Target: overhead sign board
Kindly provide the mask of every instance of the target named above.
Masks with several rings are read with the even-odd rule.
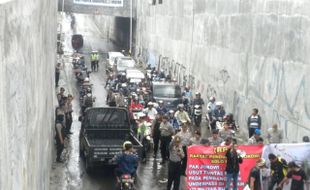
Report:
[[[123,0],[74,0],[72,1],[76,4],[91,5],[94,6],[98,6],[115,7],[123,7]]]

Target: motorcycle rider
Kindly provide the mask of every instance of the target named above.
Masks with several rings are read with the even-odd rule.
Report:
[[[209,103],[207,105],[207,109],[208,113],[209,113],[213,114],[216,108],[216,105],[215,98],[213,95],[211,98],[210,96]]]
[[[184,109],[184,105],[183,104],[179,104],[178,107],[178,111],[176,111],[175,115],[174,115],[176,119],[177,119],[179,123],[182,122],[186,122],[191,123],[191,121],[188,114]]]
[[[87,93],[83,98],[82,111],[83,114],[84,112],[86,109],[86,108],[94,106],[93,105],[93,98],[91,93]]]
[[[195,95],[195,97],[192,101],[192,106],[199,105],[201,106],[204,105],[204,102],[202,98],[201,99],[201,95],[200,92],[196,92]]]
[[[156,117],[157,113],[157,111],[154,107],[154,103],[152,102],[148,102],[147,106],[148,107],[143,110],[147,115],[150,120],[152,120]]]
[[[125,91],[122,89],[120,89],[118,96],[116,98],[116,106],[119,107],[125,107],[125,97],[123,92]]]
[[[146,162],[146,156],[148,148],[147,142],[150,134],[149,133],[149,127],[151,127],[147,124],[150,124],[145,120],[147,119],[145,114],[141,114],[139,119],[138,128],[137,132],[139,141],[140,141],[143,146],[142,153],[142,162]]]
[[[174,111],[172,110],[170,110],[168,114],[169,122],[173,127],[176,132],[177,132],[181,129],[180,128],[179,124],[177,120],[174,116]]]
[[[136,171],[138,166],[138,160],[139,160],[138,156],[133,148],[133,146],[131,142],[129,141],[125,141],[123,145],[123,151],[119,154],[115,156],[116,157],[112,159],[115,160],[117,164],[117,167],[115,171],[117,179],[117,182],[120,183],[121,181],[121,176],[125,174],[127,174],[131,175],[132,179],[134,179],[136,175]]]
[[[167,111],[168,111],[164,105],[164,102],[161,100],[159,100],[158,103],[158,107],[156,109],[158,113],[159,114],[163,115],[167,113]]]
[[[174,130],[172,126],[168,121],[168,117],[167,116],[163,116],[162,121],[160,125],[160,135],[161,147],[160,145],[162,160],[161,164],[164,164],[165,162],[169,157],[169,152],[168,148],[172,138],[172,135],[174,135]]]
[[[136,96],[134,96],[133,101],[132,100],[129,108],[130,112],[132,112],[132,110],[137,110],[135,109],[139,110],[142,110],[143,108],[142,104],[140,103],[138,97]]]
[[[223,107],[223,103],[221,102],[216,102],[216,109],[214,110],[214,114],[212,115],[212,119],[210,124],[212,129],[216,129],[216,122],[218,121],[222,122],[225,115],[226,114],[224,109]]]
[[[189,87],[185,87],[185,89],[182,95],[183,96],[190,102],[192,99],[192,95],[193,97],[192,92]]]

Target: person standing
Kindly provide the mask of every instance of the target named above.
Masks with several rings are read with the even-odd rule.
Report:
[[[247,125],[248,125],[249,134],[249,138],[252,137],[256,129],[261,129],[261,118],[259,114],[258,116],[258,109],[256,108],[254,108],[252,112],[252,115],[248,117]]]
[[[271,129],[270,127],[267,131],[268,135],[267,133],[267,138],[270,144],[271,143],[282,143],[283,137],[283,131],[280,129],[279,129],[277,124],[274,124]]]
[[[184,154],[185,155],[183,159],[182,158],[181,169],[181,175],[186,176],[187,158],[187,148],[191,143],[191,139],[192,135],[188,129],[187,123],[186,122],[181,124],[181,131],[175,135],[181,138],[181,143]]]
[[[162,119],[162,115],[157,115],[155,119],[153,120],[152,125],[152,134],[154,147],[153,148],[154,153],[153,157],[156,158],[157,156],[158,149],[159,145],[160,135],[160,126]]]
[[[302,190],[306,189],[304,187],[305,182],[308,178],[304,170],[299,167],[294,161],[288,163],[288,168],[289,170],[286,176],[281,182],[278,186],[278,187],[282,188],[284,183],[289,183],[290,178],[291,180],[291,186],[290,190]]]
[[[171,190],[172,185],[173,183],[173,190],[179,190],[180,183],[181,169],[181,162],[185,155],[184,154],[181,143],[181,138],[178,136],[174,138],[174,140],[170,143],[169,148],[170,155],[169,159],[168,172],[168,179],[167,190]]]
[[[266,168],[265,160],[261,158],[262,159],[260,159],[256,161],[256,165],[250,170],[249,178],[248,179],[248,185],[250,189],[251,190],[265,190],[262,187],[262,178],[261,171],[265,166]]]
[[[62,69],[61,65],[62,64],[58,62],[55,67],[55,86],[58,87],[58,85],[60,77],[60,70]]]
[[[197,130],[194,132],[194,136],[190,139],[191,141],[191,145],[199,145],[201,141],[201,132]]]
[[[162,159],[161,165],[162,163],[163,165],[169,156],[169,152],[168,148],[171,141],[172,135],[174,134],[174,130],[172,126],[168,121],[168,117],[167,116],[163,116],[162,123],[161,121],[160,128],[160,134],[161,148],[160,146]]]
[[[273,190],[273,189],[276,184],[279,185],[282,181],[286,175],[287,173],[287,168],[288,168],[286,160],[285,160],[282,158],[278,157],[272,153],[271,152],[268,156],[269,161],[270,160],[271,178],[271,179],[268,186],[268,190]]]
[[[97,73],[99,69],[99,54],[97,50],[95,53],[95,66]]]
[[[96,69],[96,52],[94,51],[93,50],[90,56],[91,56],[91,70],[93,73]]]
[[[60,105],[61,104],[64,102],[65,94],[64,95],[65,89],[62,87],[61,86],[60,91],[57,95],[58,104]]]
[[[233,135],[233,133],[231,129],[230,128],[229,124],[225,122],[223,125],[223,128],[219,131],[219,135],[222,139],[226,139],[228,137],[232,137]]]
[[[72,105],[73,96],[70,93],[67,98],[65,109],[66,123],[66,134],[72,134],[71,130],[72,122],[73,122],[72,115],[73,110]]]
[[[237,152],[236,146],[237,146],[236,142],[233,142],[228,149],[225,155],[227,157],[226,172],[226,186],[225,190],[229,190],[231,180],[233,179],[233,190],[237,190],[238,189],[238,185],[239,167],[239,163],[240,165],[243,161],[243,160]]]
[[[63,108],[64,104],[61,104],[59,108],[56,109],[56,117],[55,132],[56,130],[55,136],[57,153],[56,156],[56,162],[63,162],[61,158],[61,155],[63,151],[64,147],[65,131],[64,132],[65,114]]]

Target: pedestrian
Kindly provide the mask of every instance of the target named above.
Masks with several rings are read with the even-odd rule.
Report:
[[[257,142],[260,137],[261,139],[261,130],[259,129],[255,129],[254,133],[250,139],[249,137],[248,144],[249,145],[254,145],[259,144]]]
[[[194,136],[190,139],[191,141],[191,145],[199,145],[201,141],[201,132],[198,130],[197,129],[194,133]]]
[[[58,104],[59,106],[62,102],[63,103],[65,95],[65,93],[64,95],[65,90],[62,86],[60,89],[60,91],[57,95]]]
[[[58,162],[60,163],[64,161],[61,158],[62,153],[64,148],[64,142],[65,134],[64,127],[65,119],[65,115],[63,110],[62,107],[56,109],[56,117],[55,130],[56,150],[57,148],[56,155],[56,162]],[[61,106],[64,106],[62,103]]]
[[[268,156],[268,157],[270,161],[271,177],[271,179],[268,186],[268,190],[273,190],[273,189],[275,185],[279,185],[282,181],[286,175],[287,173],[287,168],[288,168],[286,160],[285,160],[282,158],[278,157],[272,153],[271,152]]]
[[[58,87],[58,85],[60,77],[61,64],[62,63],[58,62],[55,67],[55,86]]]
[[[65,107],[66,121],[66,134],[72,134],[71,130],[72,122],[73,122],[72,115],[73,110],[72,105],[73,96],[70,94],[68,94],[68,95]]]
[[[244,189],[255,190],[265,190],[262,187],[262,182],[261,177],[262,179],[261,171],[266,165],[265,160],[261,158],[262,159],[260,159],[256,161],[256,165],[250,170],[250,173],[248,179],[248,185],[247,183],[248,188],[244,188]]]
[[[218,129],[214,129],[213,131],[212,129],[212,137],[209,137],[208,139],[211,145],[214,146],[218,146],[224,141],[223,139],[219,137],[219,131]]]
[[[277,124],[274,124],[272,127],[267,130],[267,138],[269,143],[282,143],[283,137],[283,131],[280,129],[279,128]]]
[[[91,71],[94,72],[96,68],[96,54],[95,53],[97,52],[93,51],[92,52],[90,56],[91,56]]]
[[[233,142],[229,147],[225,155],[227,159],[226,170],[226,186],[225,190],[229,190],[231,180],[233,180],[233,190],[237,190],[238,188],[239,167],[239,163],[240,165],[243,161],[242,157],[237,153],[237,148],[236,150],[237,144],[236,142]]]
[[[290,190],[304,190],[305,183],[308,178],[304,170],[299,167],[294,161],[288,163],[288,168],[289,170],[286,176],[281,182],[278,186],[278,187],[282,188],[284,183],[288,184],[290,179],[291,181],[291,186]]]
[[[258,116],[258,109],[256,108],[254,108],[252,112],[252,115],[248,117],[248,122],[247,122],[249,134],[249,138],[252,137],[255,131],[255,129],[261,129],[261,118],[259,114]]]
[[[162,115],[157,115],[157,117],[153,120],[152,125],[152,129],[153,145],[154,145],[153,149],[154,153],[153,157],[156,158],[157,156],[159,144],[160,136],[160,125],[162,121]]]
[[[169,150],[170,154],[168,168],[168,179],[167,190],[171,190],[172,185],[173,183],[173,190],[179,190],[180,183],[181,169],[181,162],[185,155],[184,154],[183,149],[181,143],[181,138],[178,136],[173,139],[169,146]]]
[[[233,133],[231,129],[230,128],[229,124],[225,122],[223,125],[223,128],[219,131],[219,135],[222,139],[226,139],[228,137],[232,137],[233,135]]]
[[[164,164],[167,159],[168,159],[169,155],[169,150],[168,150],[170,142],[171,142],[172,136],[174,134],[174,130],[172,126],[168,121],[168,117],[165,115],[162,120],[161,124],[160,125],[160,135],[161,147],[160,145],[162,160],[161,164]]]
[[[175,136],[177,136],[181,138],[181,143],[184,154],[185,155],[183,159],[182,158],[181,169],[181,175],[186,176],[187,158],[187,148],[191,143],[191,139],[192,135],[190,131],[188,129],[187,123],[185,122],[181,124],[181,131],[176,134]]]

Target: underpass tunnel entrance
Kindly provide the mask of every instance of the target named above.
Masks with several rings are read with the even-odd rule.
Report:
[[[114,29],[115,33],[114,35],[116,46],[128,52],[130,48],[130,18],[120,17],[115,17],[115,24]],[[133,37],[132,41],[134,42],[135,30],[135,21],[133,18],[133,24],[132,29],[133,27],[133,31],[132,35]],[[133,47],[132,49],[134,49]]]

